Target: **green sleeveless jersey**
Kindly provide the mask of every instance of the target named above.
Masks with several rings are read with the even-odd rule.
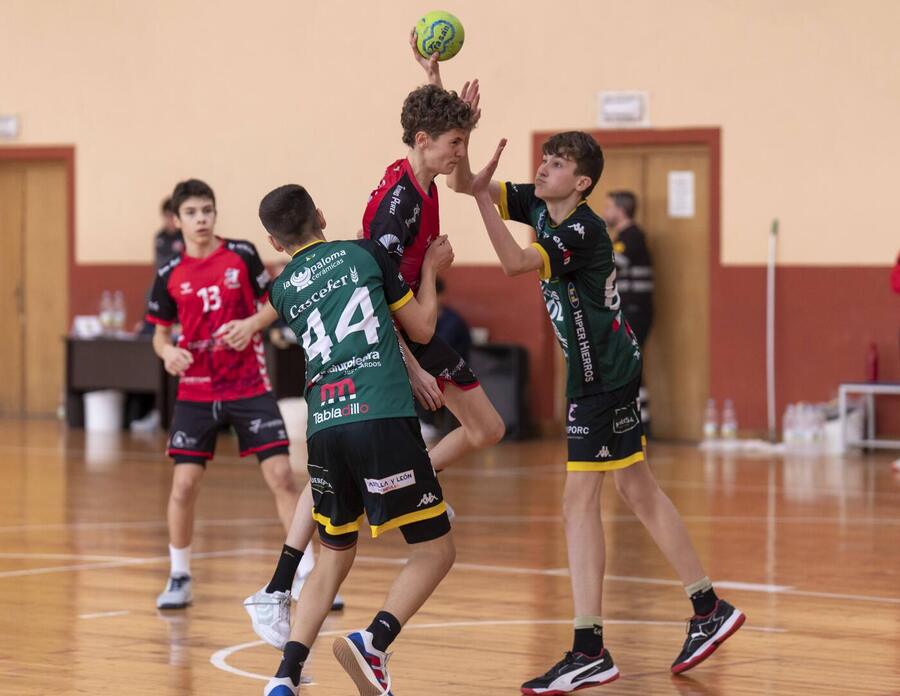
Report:
[[[272,287],[270,301],[280,316],[297,336],[306,354],[306,399],[308,407],[308,438],[324,428],[367,420],[415,416],[412,393],[390,314],[414,298],[412,292],[396,269],[387,252],[381,245],[369,240],[354,241],[314,242],[298,250]]]
[[[583,200],[566,219],[555,226],[551,224],[546,204],[534,194],[534,185],[505,183],[501,187],[499,206],[501,217],[531,225],[536,231],[537,241],[533,243],[543,260],[540,276],[544,299],[553,328],[567,360],[567,397],[574,398],[614,390],[635,379],[641,372],[641,353],[637,342],[620,309],[613,249],[604,221]]]

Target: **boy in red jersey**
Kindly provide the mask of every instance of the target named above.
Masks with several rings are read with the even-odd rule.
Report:
[[[268,303],[259,311],[256,304],[266,297],[270,279],[252,243],[215,237],[216,210],[214,193],[206,183],[193,179],[178,183],[172,197],[172,206],[185,241],[185,252],[158,269],[148,306],[147,321],[156,325],[152,346],[169,373],[180,378],[167,452],[176,463],[168,506],[171,570],[166,589],[157,598],[158,609],[182,609],[192,602],[190,559],[195,504],[207,461],[213,457],[218,430],[224,424],[231,424],[237,432],[241,456],[256,454],[264,477],[274,495],[279,517],[287,530],[299,495],[288,463],[288,437],[267,376],[263,344],[259,332],[275,319],[275,312]],[[177,343],[172,343],[172,324],[182,325]]]
[[[466,142],[480,115],[478,82],[466,83],[460,95],[443,89],[436,54],[429,59],[422,57],[416,47],[415,31],[410,34],[410,44],[415,58],[425,71],[430,83],[413,91],[406,98],[401,112],[402,139],[409,149],[406,156],[389,165],[379,185],[371,194],[363,218],[363,236],[380,242],[396,262],[406,282],[416,292],[425,251],[440,234],[438,195],[435,177],[452,173],[456,165],[466,155]],[[451,462],[472,451],[496,444],[504,435],[504,424],[465,360],[439,337],[434,337],[428,344],[406,341],[407,368],[414,394],[422,405],[435,411],[445,404],[461,424],[428,451],[436,471],[440,471]]]

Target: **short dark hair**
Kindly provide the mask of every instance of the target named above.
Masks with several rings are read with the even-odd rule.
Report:
[[[434,85],[425,85],[410,92],[404,102],[401,114],[401,123],[403,130],[402,140],[409,148],[414,146],[416,132],[423,131],[434,139],[455,128],[470,131],[474,128],[476,120],[470,105],[464,101],[454,91],[448,91]]]
[[[299,245],[309,233],[317,230],[316,206],[306,189],[296,184],[289,184],[278,187],[264,196],[259,205],[259,217],[266,230],[282,245],[291,247]]]
[[[206,183],[198,179],[190,179],[180,182],[176,185],[170,200],[173,213],[178,217],[180,214],[180,207],[186,200],[192,197],[205,198],[210,199],[215,207],[215,195],[211,187]]]
[[[608,197],[612,200],[616,207],[622,210],[629,219],[633,219],[637,209],[637,198],[633,192],[626,190],[615,190],[608,193]]]
[[[164,215],[169,214],[175,214],[176,212],[172,207],[172,197],[168,195],[162,202],[160,206],[160,213]]]
[[[582,193],[582,198],[587,198],[597,184],[604,168],[604,159],[602,150],[597,142],[587,133],[580,131],[569,131],[556,134],[546,141],[542,147],[542,152],[546,155],[556,155],[576,162],[575,174],[591,177],[592,184]]]

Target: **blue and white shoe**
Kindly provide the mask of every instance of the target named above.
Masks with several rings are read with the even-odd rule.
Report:
[[[299,685],[295,686],[289,677],[272,677],[264,688],[263,692],[264,696],[298,696]]]
[[[188,575],[181,575],[177,576],[170,576],[164,591],[158,595],[156,602],[157,609],[165,610],[180,609],[187,608],[192,602],[192,578]]]
[[[253,630],[260,638],[272,646],[282,650],[290,637],[291,602],[290,593],[279,591],[268,593],[264,587],[244,600],[243,605],[251,619]]]
[[[390,654],[375,649],[372,644],[372,634],[364,630],[351,633],[346,636],[336,638],[333,644],[333,650],[335,657],[356,685],[360,696],[393,696],[391,689],[391,679],[386,666]]]

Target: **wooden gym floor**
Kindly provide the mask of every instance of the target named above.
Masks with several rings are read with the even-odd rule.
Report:
[[[67,431],[55,422],[0,420],[0,694],[146,694],[154,696],[197,694],[258,694],[279,661],[279,652],[255,640],[240,601],[267,580],[284,536],[254,461],[240,461],[231,438],[223,437],[200,498],[194,548],[195,605],[187,611],[161,614],[153,604],[169,569],[164,514],[172,468],[162,454],[163,437],[93,436]],[[624,678],[584,694],[796,695],[900,694],[900,478],[891,472],[889,454],[813,460],[706,457],[693,448],[651,443],[650,458],[661,484],[680,508],[717,589],[749,616],[746,624],[716,655],[684,677],[672,677],[667,669],[681,647],[690,604],[658,550],[608,482],[604,498],[609,574],[605,590],[606,641]],[[547,669],[571,643],[571,603],[559,503],[564,475],[561,440],[505,444],[461,462],[441,476],[445,493],[456,509],[457,565],[429,603],[400,636],[391,665],[397,696],[517,694],[519,683]],[[392,532],[378,542],[363,539],[357,564],[343,589],[348,609],[329,618],[323,630],[332,635],[367,624],[405,553],[401,535]],[[317,682],[300,693],[321,696],[347,696],[355,691],[331,655],[330,638],[320,640],[305,671]]]

